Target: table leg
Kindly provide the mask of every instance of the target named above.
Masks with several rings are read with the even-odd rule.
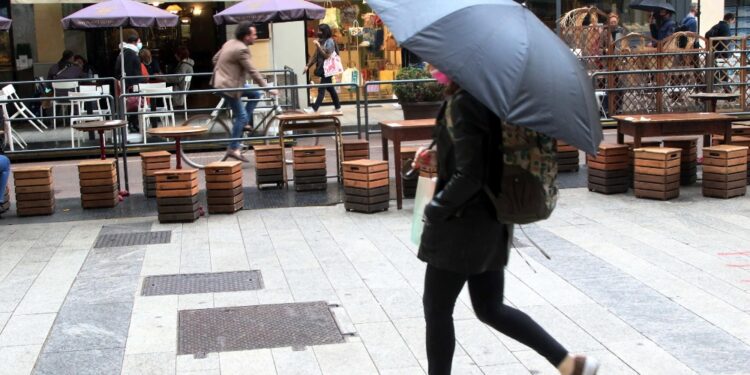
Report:
[[[725,125],[724,139],[724,143],[727,144],[731,144],[732,140],[732,125],[730,121],[727,125]]]
[[[182,169],[182,163],[181,161],[182,157],[182,153],[181,142],[180,137],[175,137],[176,151],[176,169]]]
[[[282,158],[281,162],[282,166],[282,176],[283,184],[287,190],[288,188],[288,181],[287,172],[286,159],[283,134],[284,134],[286,123],[286,121],[280,120],[279,123],[279,130],[278,134],[279,142],[279,146],[281,150],[281,154]]]
[[[121,132],[120,136],[122,144],[121,144],[123,152],[122,151],[123,159],[123,170],[125,181],[125,190],[120,192],[122,196],[129,196],[129,180],[127,158],[127,127],[121,128]]]
[[[343,158],[341,154],[342,150],[342,141],[341,124],[338,118],[334,118],[335,130],[336,155],[337,180],[338,184],[343,182],[342,164],[341,163]]]
[[[704,134],[703,139],[703,146],[706,147],[710,147],[711,145],[711,135],[709,134]]]
[[[394,146],[394,156],[393,158],[395,166],[396,184],[397,205],[397,209],[402,209],[402,180],[401,169],[399,165],[399,160],[401,149],[400,140],[401,139],[397,138],[393,140]]]
[[[640,148],[641,146],[642,131],[642,127],[639,126],[635,128],[635,132],[633,144],[633,148]]]
[[[617,135],[617,143],[620,144],[624,144],[624,135],[618,128]]]
[[[106,156],[104,138],[104,131],[102,130],[98,130],[99,138],[100,154],[101,160],[106,160]]]

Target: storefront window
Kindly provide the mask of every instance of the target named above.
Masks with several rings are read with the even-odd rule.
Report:
[[[334,3],[327,12],[327,17],[318,22],[307,22],[307,44],[308,56],[316,51],[314,43],[319,23],[326,23],[332,28],[344,69],[355,69],[359,77],[359,82],[381,80],[393,80],[398,70],[402,65],[402,50],[389,30],[367,4],[360,1]],[[391,85],[381,85],[380,87],[370,86],[368,94],[372,100],[384,99],[391,99],[393,94]],[[344,87],[338,89],[341,101],[356,101],[356,91]],[[309,71],[309,78],[317,83],[320,79],[314,75],[314,68]],[[326,95],[326,101],[331,100]],[[363,90],[360,95],[364,94]]]
[[[750,35],[750,0],[726,0],[724,9],[725,13],[732,13],[736,14],[737,18],[734,30],[739,35]]]

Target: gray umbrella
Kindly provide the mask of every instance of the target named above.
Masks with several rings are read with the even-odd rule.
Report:
[[[512,0],[455,0],[451,1],[417,0],[372,0],[368,2],[390,28],[394,36],[403,46],[437,67],[503,119],[515,125],[527,127],[565,141],[589,153],[595,154],[602,137],[601,127],[592,83],[582,66],[564,43],[530,11]]]
[[[662,9],[675,13],[675,9],[673,5],[664,0],[634,0],[629,3],[629,8],[638,10],[654,12],[658,11]]]

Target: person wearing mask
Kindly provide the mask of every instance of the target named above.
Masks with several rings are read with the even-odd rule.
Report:
[[[74,63],[74,52],[70,50],[65,50],[60,60],[48,70],[47,79],[52,80],[70,79],[85,78],[85,74],[81,68]]]
[[[659,11],[652,14],[650,25],[649,24],[652,37],[658,42],[672,35],[675,31],[676,26],[675,22],[672,18],[673,15],[672,12],[665,9],[660,9]]]
[[[133,86],[145,82],[145,78],[137,78],[142,75],[141,63],[139,55],[139,52],[142,47],[141,41],[136,31],[131,29],[126,31],[125,35],[125,43],[123,43],[123,50],[122,55],[118,55],[115,64],[115,76],[118,86],[122,77],[122,71],[124,70],[125,76],[125,92],[133,92]],[[139,132],[138,119],[137,115],[128,115],[129,130],[132,134]],[[138,100],[136,97],[129,97],[126,102],[126,110],[129,112],[137,112]],[[124,59],[124,68],[122,70],[123,64]]]
[[[333,77],[325,77],[324,66],[324,61],[330,57],[334,52],[339,53],[336,44],[333,38],[331,28],[326,24],[320,24],[318,28],[318,33],[317,35],[319,39],[314,41],[316,47],[316,51],[311,57],[305,67],[306,72],[314,63],[316,67],[314,74],[320,78],[320,84],[329,84],[333,82]],[[334,87],[318,88],[318,94],[315,102],[311,108],[306,108],[305,111],[309,113],[317,112],[324,99],[326,90],[329,93],[333,102],[335,112],[341,112],[341,105],[337,94]]]
[[[543,356],[563,375],[596,375],[599,366],[593,358],[581,355],[571,355],[567,350],[528,315],[503,303],[504,271],[508,261],[514,226],[499,221],[495,206],[485,189],[499,191],[502,184],[501,170],[504,158],[502,147],[502,120],[469,92],[463,89],[441,72],[431,69],[434,78],[447,86],[447,98],[438,116],[432,142],[438,150],[429,152],[419,151],[415,168],[421,165],[437,166],[438,174],[434,196],[424,209],[424,226],[418,251],[418,258],[427,263],[424,283],[423,304],[426,327],[426,350],[429,375],[450,374],[456,341],[452,315],[457,298],[467,282],[474,312],[479,320],[507,336],[527,346]]]
[[[731,52],[721,52],[727,50],[727,41],[715,41],[710,39],[721,37],[728,37],[732,35],[732,26],[736,21],[736,16],[732,13],[726,13],[721,21],[712,27],[705,35],[709,40],[712,46],[711,50],[714,51],[714,60],[716,65],[722,67],[730,67],[726,60],[731,57]],[[727,84],[729,82],[730,78],[726,70],[719,70],[719,79],[723,84]],[[728,85],[723,87],[723,90],[727,93],[732,93],[732,87]]]
[[[268,87],[267,83],[259,71],[253,66],[248,46],[253,44],[257,37],[257,31],[251,22],[244,21],[239,23],[235,31],[235,38],[224,43],[221,48],[214,56],[212,60],[214,68],[210,82],[211,86],[217,89],[238,89],[249,87],[247,80],[248,75],[259,87]],[[234,113],[232,136],[233,140],[227,149],[225,158],[231,158],[245,162],[250,162],[240,152],[241,145],[239,139],[242,135],[246,125],[250,125],[253,118],[253,113],[261,94],[258,90],[246,90],[221,93]],[[243,97],[250,99],[244,106],[242,102]],[[276,90],[270,90],[269,95],[277,95]]]
[[[179,46],[175,52],[175,57],[178,63],[173,74],[180,74],[184,76],[165,77],[165,81],[178,86],[176,91],[184,91],[187,86],[184,75],[190,75],[194,73],[194,60],[190,58],[190,53],[187,47],[183,46]],[[186,104],[183,102],[184,96],[182,95],[174,95],[173,100],[176,106],[182,107]]]

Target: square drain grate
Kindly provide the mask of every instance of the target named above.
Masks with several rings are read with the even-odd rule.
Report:
[[[166,295],[175,295],[205,293],[211,293],[254,290],[263,288],[261,272],[256,270],[250,271],[245,271],[214,273],[182,274],[151,276],[144,278],[141,295],[145,296]]]
[[[340,343],[345,342],[326,301],[250,306],[179,311],[178,322],[178,354],[204,355],[211,352],[234,351],[282,347],[296,347]]]
[[[146,232],[130,232],[103,234],[100,233],[94,246],[94,248],[100,248],[121,247],[142,245],[159,244],[170,243],[171,239],[171,231],[148,231]]]

